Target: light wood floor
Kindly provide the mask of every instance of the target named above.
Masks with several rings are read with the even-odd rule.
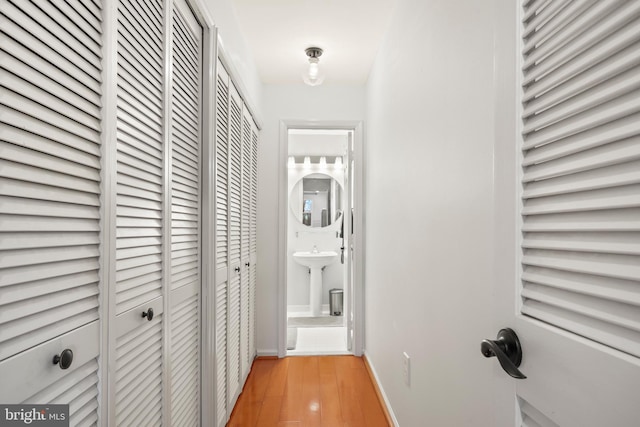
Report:
[[[227,425],[231,427],[308,427],[389,427],[372,383],[369,377],[362,359],[354,356],[310,356],[306,357],[289,357],[281,359],[259,359],[255,360],[243,392],[238,399],[230,420]]]

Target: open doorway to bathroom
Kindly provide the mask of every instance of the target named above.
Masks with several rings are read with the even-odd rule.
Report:
[[[356,128],[302,127],[290,126],[285,128],[283,155],[286,154],[286,178],[281,187],[287,199],[280,202],[285,220],[281,240],[284,245],[282,268],[283,290],[281,317],[282,323],[280,355],[339,354],[360,354],[354,344],[354,327],[358,320],[355,288],[356,244],[354,218],[357,192],[354,155],[356,144]]]

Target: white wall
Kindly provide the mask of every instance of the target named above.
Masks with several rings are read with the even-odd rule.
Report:
[[[248,99],[249,105],[259,111],[254,111],[260,120],[263,113],[259,110],[262,102],[262,85],[252,53],[249,48],[245,38],[240,29],[236,16],[232,0],[195,0],[199,3],[205,6],[213,20],[215,25],[218,29],[218,34],[223,48],[237,73],[234,78],[239,80],[240,84],[246,91],[245,95]]]
[[[494,135],[496,119],[494,115],[494,7],[503,1],[449,0],[401,0],[369,78],[367,89],[366,146],[366,193],[365,352],[374,367],[400,426],[460,426],[495,425],[491,384],[496,361],[483,358],[479,351],[481,339],[496,335],[491,314],[494,274],[493,268],[494,186]],[[402,351],[411,356],[411,384],[407,387],[402,380]]]
[[[326,85],[315,87],[300,85],[265,85],[262,92],[263,100],[262,107],[264,126],[261,132],[259,148],[258,217],[258,253],[257,322],[258,352],[262,354],[275,354],[277,350],[278,327],[277,322],[278,296],[278,218],[279,168],[286,168],[286,164],[279,165],[279,126],[281,120],[335,121],[348,120],[363,120],[365,113],[365,86],[337,86]]]

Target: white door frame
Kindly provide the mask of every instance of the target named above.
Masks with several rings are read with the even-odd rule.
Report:
[[[365,230],[364,209],[364,163],[363,121],[326,121],[304,120],[280,120],[280,149],[278,166],[279,180],[279,189],[278,204],[279,208],[278,245],[278,357],[286,357],[287,299],[287,257],[288,201],[287,187],[288,133],[289,129],[337,129],[354,131],[354,151],[353,160],[355,160],[354,178],[355,182],[354,191],[354,238],[352,243],[354,248],[353,269],[354,277],[353,314],[353,338],[351,352],[357,356],[361,356],[364,348],[364,237]]]

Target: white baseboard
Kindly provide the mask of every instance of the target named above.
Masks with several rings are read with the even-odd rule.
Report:
[[[257,350],[257,357],[278,357],[278,351],[276,350]]]
[[[374,365],[373,364],[371,358],[367,354],[365,349],[362,354],[366,357],[370,369],[374,377],[380,392],[382,396],[387,410],[393,422],[395,427],[399,427],[399,424],[382,385],[380,381]]]

